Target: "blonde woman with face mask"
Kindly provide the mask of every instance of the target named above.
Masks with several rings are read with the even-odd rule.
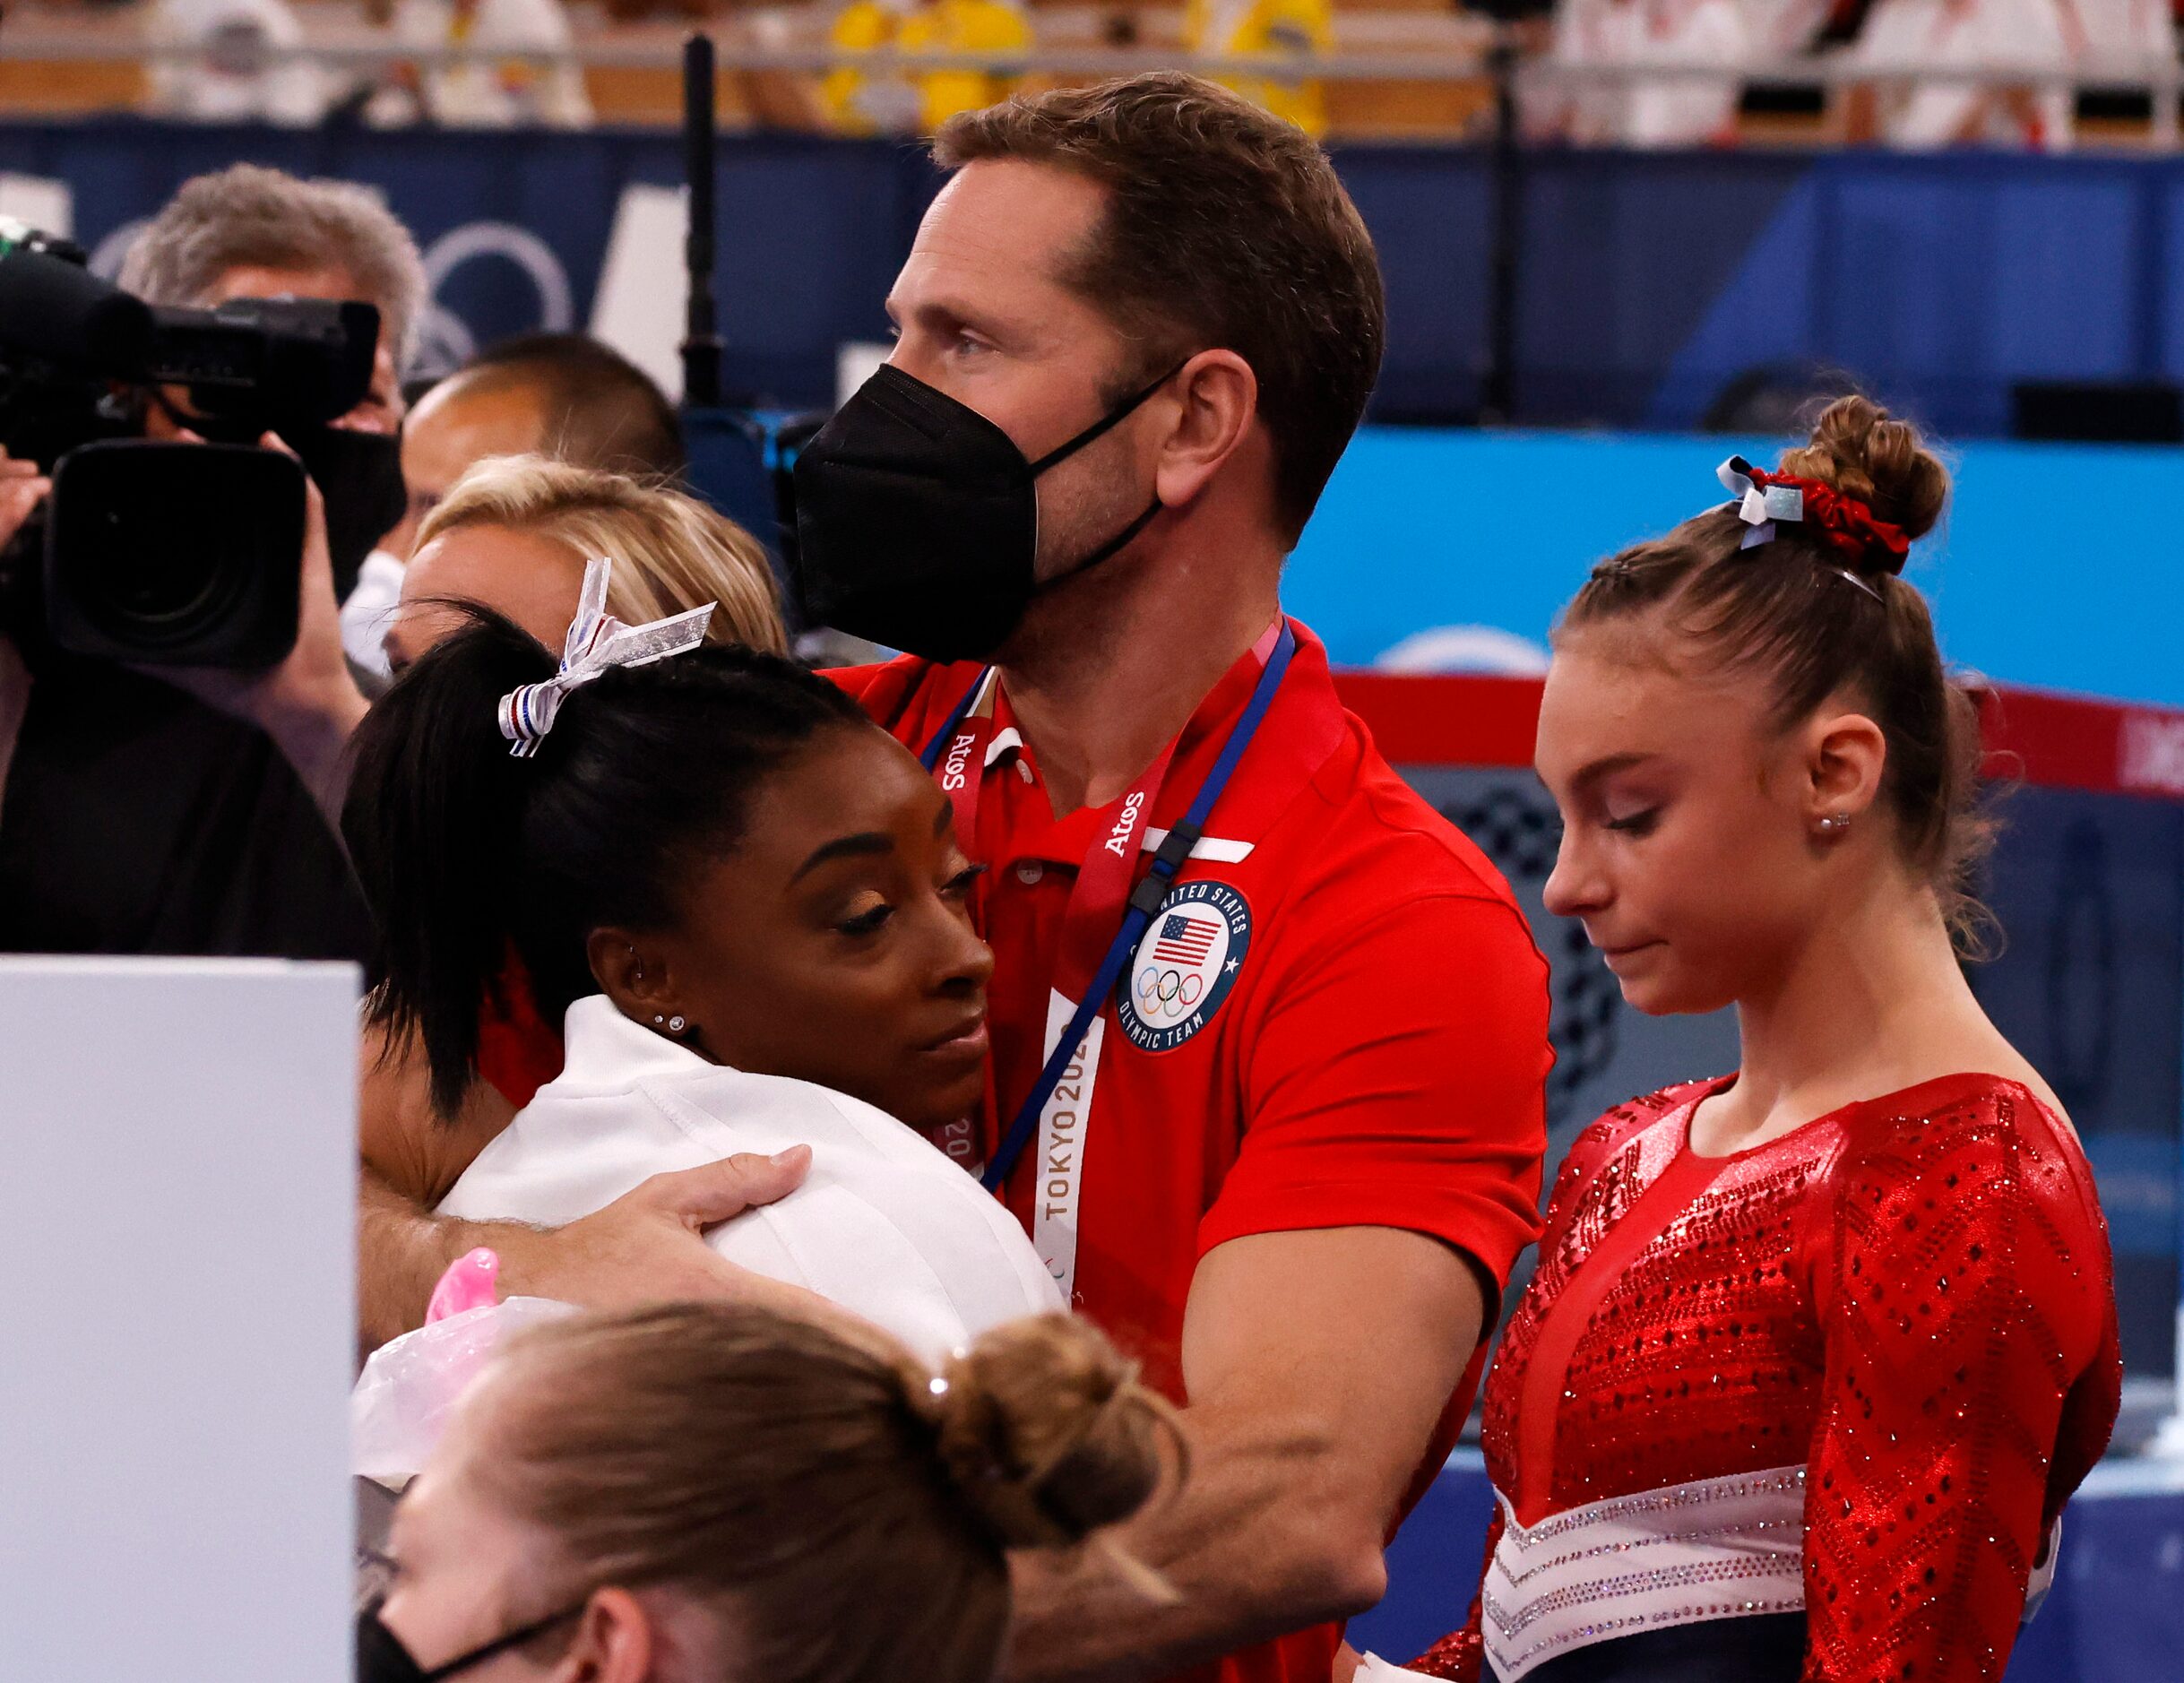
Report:
[[[1546,906],[1581,922],[1632,1005],[1651,1014],[1738,1010],[1739,1070],[1620,1105],[1579,1138],[1558,1175],[1534,1277],[1510,1325],[1485,1393],[1484,1447],[1500,1505],[1472,1623],[1414,1666],[1425,1674],[1517,1683],[1858,1683],[1881,1677],[1942,1683],[1998,1679],[2023,1614],[2052,1575],[2060,1509],[2108,1441],[2120,1380],[2108,1240],[2085,1154],[2051,1088],[1986,1017],[1962,973],[1959,942],[1976,913],[1966,886],[1988,833],[1977,808],[1977,706],[1946,674],[1925,601],[1900,569],[1945,505],[1948,475],[1909,426],[1858,398],[1835,402],[1778,472],[1725,464],[1731,500],[1597,567],[1558,629],[1536,757],[1565,824]]]

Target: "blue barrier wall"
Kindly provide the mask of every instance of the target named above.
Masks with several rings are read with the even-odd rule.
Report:
[[[1293,560],[1285,591],[1290,607],[1323,635],[1337,662],[1364,666],[1423,627],[1481,624],[1541,640],[1594,561],[1725,498],[1714,470],[1734,449],[1771,462],[1784,441],[1367,428],[1346,453]],[[1949,657],[1997,680],[2147,702],[2184,703],[2184,663],[2175,652],[2184,599],[2184,448],[2034,445],[1996,441],[1952,450],[1958,497],[1942,530],[1915,548],[1909,575],[1930,594]]]
[[[1516,418],[1526,423],[1689,427],[1725,381],[1752,366],[1793,358],[1837,365],[1938,427],[1963,435],[2004,431],[2016,379],[2184,378],[2184,162],[2177,160],[1783,153],[1619,154],[1548,151],[1526,162]],[[531,233],[583,322],[617,196],[626,183],[677,180],[676,142],[665,134],[318,133],[169,126],[115,118],[80,125],[0,125],[0,168],[60,179],[73,188],[78,237],[91,245],[150,212],[188,175],[244,157],[377,184],[427,244],[479,223]],[[918,151],[885,143],[756,135],[723,142],[720,184],[721,288],[735,383],[794,406],[830,396],[836,342],[883,333],[879,303],[935,182]],[[1381,415],[1449,419],[1475,407],[1485,351],[1489,182],[1483,156],[1468,149],[1355,145],[1336,158],[1383,253],[1392,317]],[[539,324],[539,291],[515,262],[487,255],[460,264],[439,295],[481,338]]]

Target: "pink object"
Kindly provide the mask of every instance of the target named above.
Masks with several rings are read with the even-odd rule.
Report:
[[[499,1260],[496,1252],[487,1247],[477,1247],[451,1264],[438,1281],[430,1299],[425,1317],[427,1325],[478,1308],[495,1305],[498,1299],[497,1277]]]

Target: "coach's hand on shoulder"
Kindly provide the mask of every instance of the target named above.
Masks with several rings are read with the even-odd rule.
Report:
[[[560,1229],[443,1217],[433,1213],[479,1152],[512,1121],[515,1109],[488,1082],[476,1081],[455,1117],[440,1116],[433,1108],[426,1061],[415,1042],[391,1045],[384,1029],[368,1024],[362,1034],[359,1066],[358,1339],[363,1353],[420,1324],[434,1284],[449,1264],[475,1247],[489,1247],[501,1256],[503,1290],[601,1308],[696,1298],[761,1301],[787,1312],[825,1318],[814,1294],[752,1274],[721,1257],[703,1239],[704,1229],[785,1195],[801,1184],[809,1167],[810,1149],[799,1146],[775,1158],[747,1154],[652,1178],[602,1210]]]
[[[810,1149],[798,1145],[773,1157],[740,1153],[702,1167],[655,1175],[605,1208],[557,1230],[511,1226],[494,1243],[502,1258],[502,1280],[505,1292],[549,1298],[600,1308],[626,1308],[661,1301],[704,1299],[759,1301],[797,1312],[813,1295],[754,1273],[722,1258],[703,1239],[704,1229],[782,1197],[800,1185],[810,1165]]]

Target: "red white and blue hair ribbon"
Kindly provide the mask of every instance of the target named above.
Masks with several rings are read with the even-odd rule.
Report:
[[[1739,514],[1748,528],[1740,547],[1748,549],[1774,540],[1776,522],[1801,522],[1803,518],[1803,491],[1792,486],[1768,486],[1764,470],[1754,469],[1743,457],[1732,455],[1717,469],[1717,477],[1731,495],[1739,498]]]
[[[1777,537],[1776,522],[1807,523],[1817,536],[1855,564],[1872,565],[1878,557],[1879,571],[1899,575],[1908,557],[1910,539],[1900,526],[1877,519],[1869,504],[1821,480],[1757,469],[1740,456],[1731,456],[1717,469],[1717,477],[1738,500],[1738,514],[1748,528],[1739,548],[1748,549],[1771,542]],[[1851,567],[1840,567],[1841,575],[1878,600],[1881,592]]]
[[[549,680],[521,686],[502,697],[497,706],[497,724],[514,757],[531,757],[549,731],[566,696],[611,668],[640,666],[686,652],[703,643],[714,605],[710,603],[669,617],[634,627],[626,625],[605,611],[612,560],[600,557],[588,561],[578,610],[568,629],[559,671]]]

